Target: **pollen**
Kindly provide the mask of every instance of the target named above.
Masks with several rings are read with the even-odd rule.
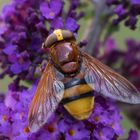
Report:
[[[25,132],[23,133],[29,133],[30,131],[29,127],[25,127],[23,131]]]
[[[70,136],[74,136],[75,135],[75,131],[71,129],[68,131],[68,132]]]
[[[8,116],[6,115],[3,116],[3,120],[5,123],[8,119]]]

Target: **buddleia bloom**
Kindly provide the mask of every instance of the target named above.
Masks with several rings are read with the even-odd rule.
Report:
[[[41,49],[42,43],[51,32],[55,29],[61,28],[70,30],[76,33],[79,27],[77,20],[81,17],[76,13],[76,9],[79,4],[79,0],[73,1],[75,0],[71,1],[70,6],[65,12],[64,7],[65,4],[63,0],[53,0],[49,1],[43,0],[22,0],[20,1],[14,0],[8,5],[4,6],[0,19],[0,59],[2,71],[0,75],[1,78],[6,75],[8,75],[15,78],[16,84],[18,84],[20,80],[27,80],[34,81],[34,75],[42,61],[47,59],[46,55]]]
[[[134,29],[136,28],[136,24],[138,20],[138,16],[140,15],[140,1],[138,0],[106,0],[108,5],[110,6],[114,6],[115,8],[114,7],[114,12],[118,17],[115,19],[114,19],[113,23],[116,25],[120,23],[121,21],[125,21],[125,26],[132,28],[130,29]]]
[[[29,139],[30,140],[43,140],[47,138],[54,140],[64,139],[69,140],[73,139],[74,140],[84,140],[84,139],[88,140],[92,139],[93,140],[112,140],[116,138],[117,137],[122,136],[124,131],[123,130],[120,124],[122,118],[120,114],[119,108],[115,105],[114,101],[109,100],[99,96],[95,98],[95,104],[94,109],[91,115],[87,120],[79,121],[72,118],[60,104],[57,109],[52,115],[46,123],[46,124],[39,129],[36,133],[32,133],[29,128],[28,125],[28,121],[27,116],[30,103],[33,97],[34,93],[36,89],[36,84],[29,89],[25,89],[19,92],[9,90],[6,96],[5,101],[0,104],[0,108],[1,112],[0,117],[0,133],[1,135],[13,140],[25,140]]]
[[[123,130],[120,124],[122,119],[120,112],[114,101],[99,96],[95,97],[95,103],[93,111],[90,117],[86,120],[80,121],[76,120],[69,115],[63,107],[60,104],[56,110],[49,119],[44,126],[43,126],[35,133],[31,132],[28,126],[28,120],[27,116],[30,104],[35,92],[37,86],[35,78],[39,66],[37,66],[47,59],[47,57],[41,49],[41,46],[46,37],[55,29],[59,28],[70,29],[75,35],[79,27],[77,21],[81,15],[76,13],[76,9],[79,4],[79,0],[72,0],[69,7],[65,12],[64,7],[64,1],[60,0],[53,0],[49,1],[43,0],[12,0],[10,5],[5,6],[1,15],[0,20],[0,59],[2,71],[0,77],[3,78],[3,76],[8,75],[15,78],[14,83],[10,85],[6,95],[5,99],[0,102],[0,138],[14,140],[42,140],[46,139],[57,140],[111,140],[118,139],[118,137],[123,135]],[[20,80],[25,80],[32,81],[32,88],[27,89],[22,87],[19,90],[14,84],[19,84]]]
[[[140,77],[139,79],[140,73],[140,42],[137,41],[131,38],[126,39],[125,42],[126,45],[125,46],[126,49],[124,50],[119,49],[114,39],[112,38],[108,38],[106,41],[104,48],[104,55],[103,55],[99,58],[105,63],[111,67],[115,69],[120,73],[125,76],[136,86],[139,91],[140,87]],[[120,65],[117,65],[118,64]]]

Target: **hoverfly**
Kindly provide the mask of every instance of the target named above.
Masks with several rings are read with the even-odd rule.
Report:
[[[49,61],[44,71],[37,87],[36,91],[29,109],[28,119],[29,121],[29,126],[32,131],[38,130],[48,119],[56,109],[60,102],[68,112],[76,119],[80,120],[87,119],[90,115],[93,109],[94,105],[94,99],[93,90],[105,96],[110,97],[114,99],[129,103],[135,104],[140,103],[140,93],[130,82],[107,66],[103,64],[98,60],[94,58],[88,54],[79,50],[77,45],[76,40],[72,32],[65,30],[57,29],[53,33],[49,35],[43,44],[43,49],[49,48]]]

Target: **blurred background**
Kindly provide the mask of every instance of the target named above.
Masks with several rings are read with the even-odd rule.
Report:
[[[137,28],[134,30],[128,29],[130,28],[125,27],[123,22],[119,24],[117,28],[113,30],[117,30],[117,31],[112,33],[111,36],[111,38],[115,39],[117,46],[118,47],[123,50],[127,49],[126,48],[125,40],[129,38],[132,38],[138,41],[140,40],[140,20],[137,24]],[[94,19],[94,9],[91,1],[89,0],[81,0],[83,1],[81,7],[80,7],[85,13],[85,14],[84,18],[81,18],[79,22],[80,26],[80,28],[78,32],[79,36],[78,37],[79,42],[87,36],[88,28],[90,26],[91,26]],[[136,127],[136,125],[133,120],[128,117],[129,107],[131,106],[127,105],[129,106],[123,104],[123,105],[119,103],[120,107],[122,110],[122,115],[124,118],[122,122],[122,126],[126,129],[126,135],[130,128],[132,128],[137,130],[140,132],[138,127]],[[0,80],[0,92],[3,93],[7,90],[8,83],[12,82],[11,81],[11,79],[7,76],[3,79],[5,80]],[[110,27],[106,26],[102,32],[101,36],[101,40],[104,41],[106,34],[107,34]],[[2,6],[9,2],[9,0],[0,0],[0,11],[2,11]],[[115,17],[114,15],[109,21],[111,25],[112,19],[112,18],[116,18]],[[135,106],[134,107],[135,109]],[[139,107],[140,109],[140,106]]]

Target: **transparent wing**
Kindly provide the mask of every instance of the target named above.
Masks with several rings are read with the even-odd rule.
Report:
[[[131,103],[135,104],[140,103],[140,94],[138,90],[136,89],[134,85],[133,85],[127,80],[123,77],[117,73],[115,72],[107,66],[103,64],[98,60],[92,57],[86,53],[82,52],[83,60],[83,64],[86,70],[85,71],[85,79],[88,84],[95,90],[108,97],[119,100],[124,102]]]
[[[64,86],[62,82],[57,80],[55,75],[54,68],[51,63],[48,63],[48,64],[45,69],[40,80],[38,85],[34,96],[29,109],[28,117],[29,123],[29,127],[33,133],[34,132],[37,131],[48,119],[50,117],[57,107],[59,103],[63,97],[64,90]]]

